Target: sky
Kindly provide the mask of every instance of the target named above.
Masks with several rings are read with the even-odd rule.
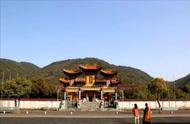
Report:
[[[0,57],[14,60],[19,62],[24,61],[30,62],[39,66],[43,67],[51,63],[56,61],[76,58],[95,57],[106,61],[112,64],[118,65],[129,66],[143,70],[153,77],[162,77],[166,80],[170,80],[171,81],[183,77],[190,73],[190,0],[1,0],[0,7]]]

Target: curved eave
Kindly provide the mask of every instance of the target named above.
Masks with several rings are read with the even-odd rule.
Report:
[[[112,79],[111,81],[110,79],[110,83],[113,84],[120,84],[122,82],[119,80]],[[95,83],[106,83],[107,81],[108,80],[102,79],[103,80],[97,79],[96,78]]]
[[[80,88],[81,90],[92,91],[92,90],[96,91],[100,91],[101,88],[99,87],[88,86],[84,86]]]
[[[111,80],[111,83],[114,84],[120,84],[122,82],[119,80]]]
[[[114,87],[104,87],[103,86],[102,91],[107,92],[115,92],[116,90],[116,88]]]
[[[65,83],[70,83],[71,80],[63,78],[60,78],[59,81]],[[85,84],[85,78],[77,78],[73,81],[76,82],[84,82]],[[116,80],[112,79],[113,80],[110,80],[112,84],[119,84],[122,82],[120,80]],[[108,81],[106,80],[100,80],[96,79],[95,83],[105,83]]]
[[[75,82],[84,82],[85,84],[85,78],[77,78],[76,77]]]
[[[101,70],[101,73],[108,75],[116,75],[118,73],[116,71],[110,70]]]
[[[96,78],[95,83],[105,83],[107,81],[104,79],[97,79]]]
[[[59,81],[65,83],[70,83],[71,81],[71,80],[63,78],[60,78]],[[85,78],[77,78],[73,80],[75,81],[73,82],[84,82],[85,84]]]
[[[66,90],[64,91],[71,92],[78,92],[79,88],[77,87],[68,87],[64,89]]]
[[[64,78],[60,78],[59,81],[65,83],[69,83],[71,81],[69,80]]]
[[[101,69],[101,67],[96,65],[79,65],[79,67],[85,70],[97,70]]]
[[[79,70],[75,70],[63,69],[64,73],[69,74],[73,74],[71,75],[75,74],[79,74],[81,72]]]

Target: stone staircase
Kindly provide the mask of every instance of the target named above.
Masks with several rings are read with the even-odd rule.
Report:
[[[100,106],[100,102],[95,101],[91,102],[87,101],[86,102],[82,102],[81,105],[81,110],[88,111],[94,111],[98,110]]]

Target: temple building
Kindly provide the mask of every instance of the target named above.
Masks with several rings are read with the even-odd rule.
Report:
[[[101,101],[109,103],[114,101],[117,100],[118,90],[118,86],[121,82],[117,78],[117,72],[112,70],[111,69],[107,70],[102,69],[102,67],[94,64],[95,65],[84,64],[86,65],[79,65],[79,69],[78,70],[68,69],[63,69],[64,75],[65,76],[59,79],[63,86],[64,94],[64,100],[66,100],[73,103],[82,103],[80,104],[87,102],[87,103],[94,102],[100,103]]]

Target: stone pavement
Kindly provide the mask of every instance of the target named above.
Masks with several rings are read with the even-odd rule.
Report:
[[[99,111],[95,111],[91,112],[87,111],[80,112],[82,111],[34,111],[30,111],[22,110],[19,114],[17,113],[5,113],[7,114],[0,113],[0,124],[28,124],[56,124],[84,124],[132,124],[133,122],[133,117],[130,111],[116,112],[118,111],[103,111],[105,112]],[[190,110],[185,110],[187,111],[177,111],[173,112],[169,111],[164,111],[164,112],[160,114],[156,111],[153,111],[153,124],[190,124]],[[142,121],[142,117],[141,115],[141,119]]]

